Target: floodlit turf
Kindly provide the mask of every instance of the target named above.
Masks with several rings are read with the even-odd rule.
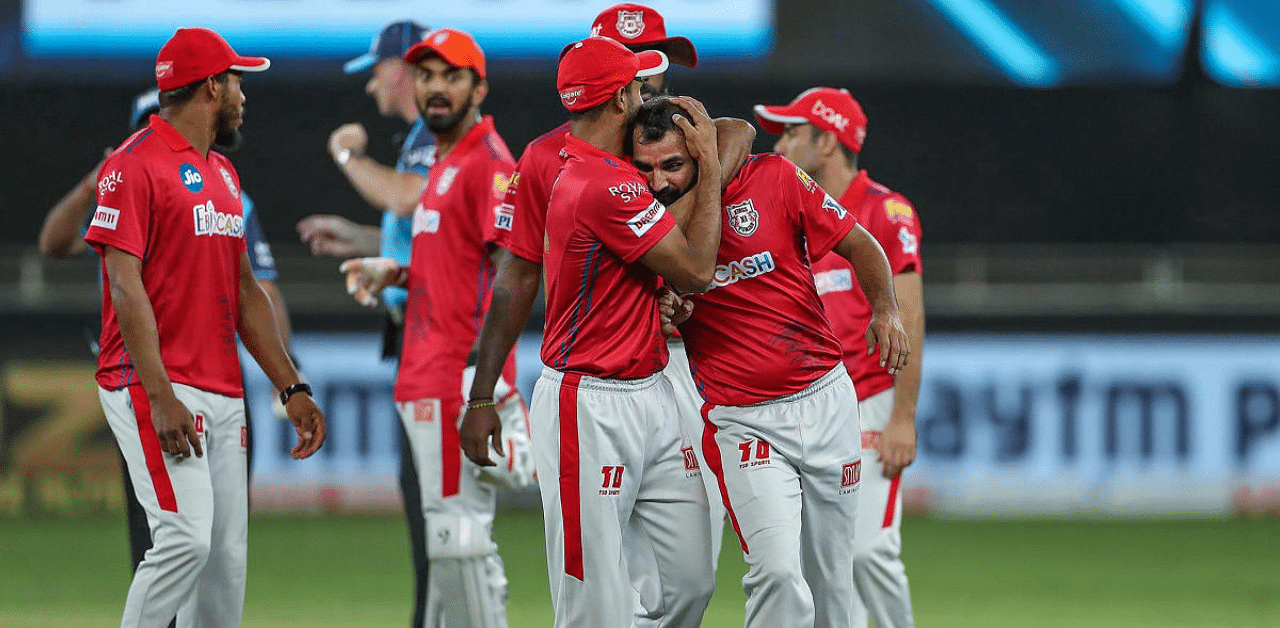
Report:
[[[1198,521],[959,521],[908,519],[904,527],[907,565],[913,588],[918,622],[922,627],[1058,627],[1137,628],[1280,627],[1280,520]],[[293,517],[255,516],[251,521],[249,581],[244,625],[248,628],[342,628],[408,625],[411,574],[406,530],[400,517]],[[19,628],[83,628],[117,625],[128,581],[127,552],[123,521],[118,517],[71,519],[0,519],[0,626]],[[543,628],[551,623],[540,518],[534,513],[501,513],[497,534],[511,582],[509,610],[512,628]],[[733,628],[742,625],[741,557],[731,536],[722,555],[718,589],[704,625],[715,628]]]

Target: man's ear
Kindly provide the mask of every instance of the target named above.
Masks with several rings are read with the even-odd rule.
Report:
[[[831,154],[841,152],[841,143],[833,131],[822,131],[816,139],[816,146],[818,153],[824,157],[829,157]]]
[[[488,90],[488,85],[487,80],[481,79],[472,89],[472,95],[476,106],[479,106],[484,101],[487,96]]]

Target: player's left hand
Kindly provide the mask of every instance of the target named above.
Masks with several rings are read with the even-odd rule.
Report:
[[[678,325],[688,320],[694,310],[694,304],[692,300],[682,298],[670,289],[665,287],[660,290],[659,297],[659,309],[661,329],[664,336],[671,336],[676,333]]]
[[[309,394],[299,393],[291,396],[285,406],[289,419],[294,425],[299,438],[297,445],[290,452],[294,459],[304,459],[315,453],[322,445],[326,436],[326,418]]]
[[[388,286],[398,283],[401,279],[403,269],[396,260],[386,257],[366,257],[347,260],[341,264],[339,270],[347,275],[346,282],[347,291],[359,303],[368,307],[375,307],[378,302],[375,295]]]
[[[881,435],[878,452],[878,459],[883,465],[883,476],[892,479],[898,476],[904,468],[913,463],[916,455],[917,431],[913,421],[895,421],[891,420]]]
[[[896,375],[906,366],[910,352],[908,340],[898,312],[896,308],[874,312],[865,335],[867,346],[867,355],[873,355],[878,344],[880,350],[879,365],[887,370],[889,374]]]

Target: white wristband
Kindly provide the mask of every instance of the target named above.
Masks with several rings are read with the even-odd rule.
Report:
[[[336,163],[340,166],[344,166],[348,163],[352,156],[352,152],[351,149],[342,149],[337,155],[335,159]]]

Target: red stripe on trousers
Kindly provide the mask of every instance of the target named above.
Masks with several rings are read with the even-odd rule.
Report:
[[[888,500],[884,518],[882,528],[889,528],[893,523],[897,497],[902,476],[901,473],[892,479],[890,484]]]
[[[565,573],[581,581],[585,579],[584,575],[580,485],[577,398],[581,374],[564,374],[559,393],[559,425],[560,429],[559,476],[562,521],[564,529],[564,567]]]
[[[178,512],[175,494],[164,460],[164,453],[161,448],[151,415],[151,407],[145,391],[141,385],[127,387],[133,407],[145,461],[156,495],[160,508],[165,511]]]
[[[460,493],[460,481],[462,466],[462,452],[457,420],[443,420],[443,417],[460,417],[463,408],[461,400],[442,400],[442,471],[442,485],[441,492],[443,497],[449,497]]]
[[[709,411],[715,406],[705,402],[700,411],[704,422],[704,429],[702,442],[704,457],[710,470],[716,476],[723,503],[739,541],[743,552],[749,554],[748,546],[742,533],[734,510],[728,495],[724,477],[722,460],[720,451],[715,441],[715,435],[718,430],[709,419]]]

